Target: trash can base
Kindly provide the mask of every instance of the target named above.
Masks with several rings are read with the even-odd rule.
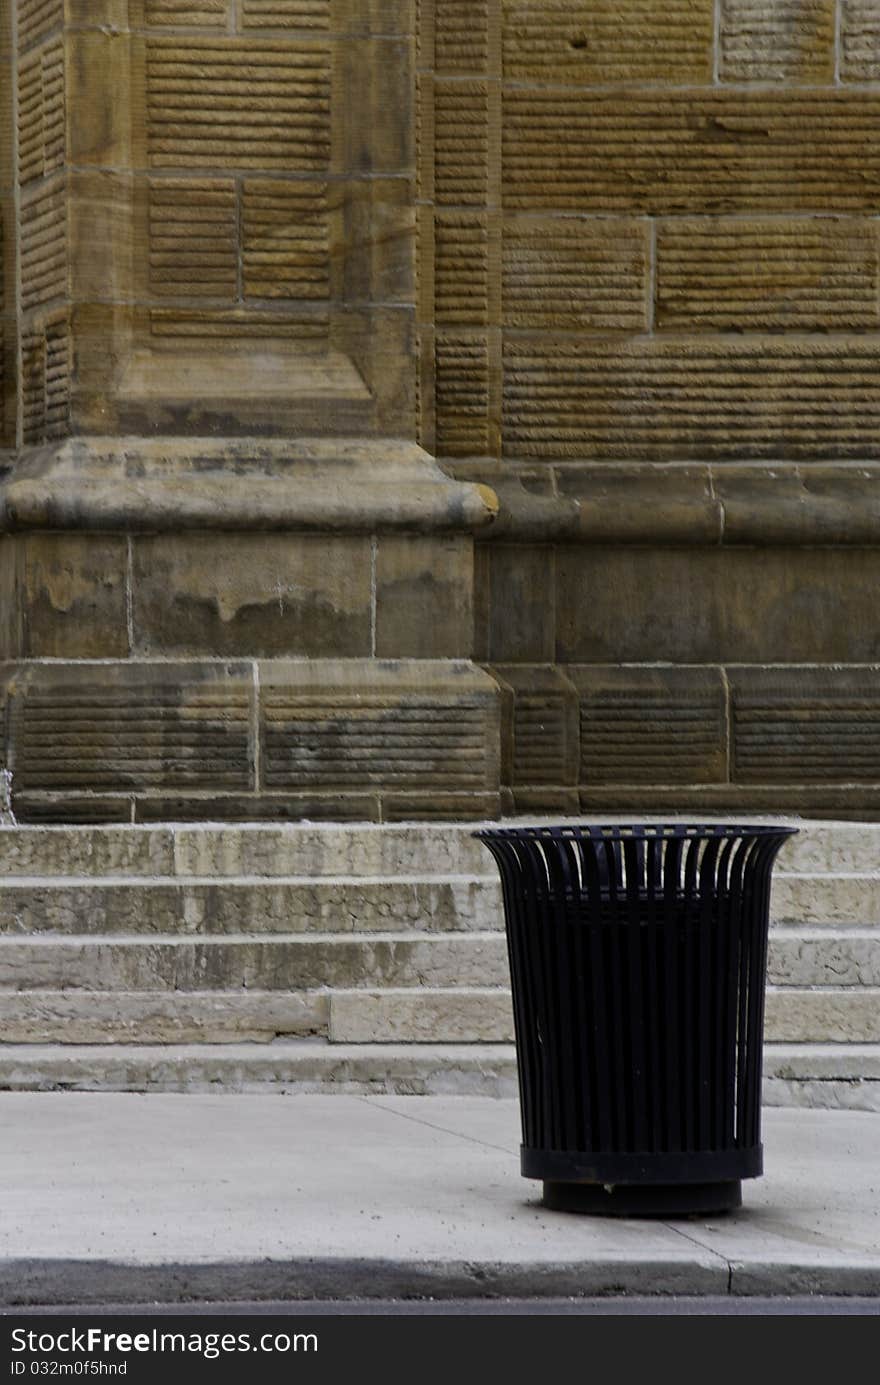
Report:
[[[543,1182],[543,1205],[549,1209],[595,1215],[631,1217],[635,1216],[656,1217],[700,1216],[729,1212],[742,1206],[742,1187],[740,1179],[713,1183],[675,1184],[611,1185],[577,1182]]]

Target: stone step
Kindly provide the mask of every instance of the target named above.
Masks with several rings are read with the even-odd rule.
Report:
[[[880,1112],[880,1043],[845,1043],[823,1044],[767,1043],[764,1050],[763,1104],[770,1106],[794,1106],[827,1109],[846,1109]]]
[[[190,991],[244,988],[252,990],[303,990],[317,987],[505,985],[509,978],[505,938],[500,932],[433,936],[413,933],[364,935],[338,934],[286,935],[263,939],[248,935],[210,939],[123,937],[82,937],[0,938],[0,989],[77,989],[99,991],[147,991],[164,989]]]
[[[315,877],[416,875],[420,878],[455,875],[498,876],[489,851],[471,836],[478,824],[428,824],[406,825],[293,823],[281,825],[261,824],[151,827],[147,826],[68,827],[0,826],[0,876],[155,877]]]
[[[6,1044],[61,1044],[66,1045],[270,1042],[282,1036],[327,1035],[329,1031],[330,997],[326,991],[136,991],[48,990],[0,991],[0,1031]]]
[[[0,1030],[6,1043],[126,1044],[268,1042],[280,1036],[327,1035],[336,1043],[488,1043],[513,1041],[511,995],[503,986],[455,985],[428,987],[412,985],[371,988],[293,991],[175,990],[133,991],[47,988],[0,992]],[[880,1042],[880,988],[769,988],[767,992],[765,1031],[768,1042],[827,1043]]]
[[[378,989],[334,990],[330,998],[330,1038],[341,1043],[504,1042],[513,1039],[512,1007],[509,992],[502,989],[467,987],[425,989],[398,987]],[[768,986],[766,995],[765,1034],[767,1042],[816,1042],[825,1043],[880,1042],[880,988],[780,988]]]
[[[875,925],[880,923],[880,873],[850,872],[820,872],[794,875],[779,871],[773,877],[771,899],[771,918],[776,922],[835,924],[846,926]]]
[[[431,823],[407,824],[334,823],[246,824],[62,826],[0,826],[0,876],[59,876],[222,877],[442,875],[470,874],[496,878],[496,867],[487,849],[471,835],[484,823]],[[781,850],[776,871],[788,874],[837,872],[880,873],[880,825],[789,820],[800,830]],[[535,815],[521,821],[534,823],[558,821]],[[675,815],[665,815],[657,821],[676,821]],[[776,821],[743,815],[748,821]],[[563,819],[571,823],[585,821],[574,816]],[[502,825],[516,825],[516,818]]]
[[[473,1095],[512,1097],[517,1093],[515,1052],[512,1045],[493,1044],[341,1045],[318,1039],[291,1039],[268,1044],[75,1045],[0,1045],[0,1090],[243,1092],[271,1089],[281,1092],[339,1092],[356,1094]]]
[[[390,876],[266,880],[256,877],[180,881],[176,880],[61,878],[46,880],[10,878],[0,881],[0,935],[68,934],[73,935],[128,934],[220,935],[233,933],[350,932],[501,930],[504,925],[499,882],[472,876],[426,878]]]
[[[799,927],[776,927],[771,930],[768,951],[768,981],[778,986],[796,986],[871,987],[880,985],[880,928],[815,928]]]
[[[0,934],[67,933],[71,934],[140,933],[224,934],[246,932],[369,931],[410,928],[434,932],[504,928],[500,881],[475,875],[413,877],[398,875],[365,877],[286,877],[172,878],[8,877],[0,879]],[[775,879],[770,913],[775,923],[833,925],[846,929],[880,925],[880,876],[840,875],[784,876]]]
[[[264,989],[380,985],[495,985],[508,983],[506,941],[499,925],[494,929],[434,933],[418,927],[388,931],[353,930],[348,919],[349,931],[277,932],[201,932],[193,927],[173,934],[148,932],[75,934],[0,932],[0,987],[148,990],[166,987],[189,990],[226,986]],[[787,928],[772,930],[768,956],[768,981],[777,986],[880,987],[880,929]]]
[[[816,822],[790,820],[799,829],[798,834],[787,841],[778,855],[778,871],[798,873],[845,872],[880,872],[880,823]]]
[[[768,987],[766,992],[765,1037],[768,1042],[815,1043],[880,1043],[880,987],[843,988],[827,987]]]
[[[0,1044],[0,1090],[38,1090],[223,1092],[274,1091],[281,1093],[324,1092],[515,1096],[517,1092],[515,1052],[511,1044],[444,1045],[440,1044],[335,1044],[319,1039],[284,1039],[266,1044],[72,1045]],[[764,1104],[880,1111],[880,1044],[770,1044],[764,1046]]]

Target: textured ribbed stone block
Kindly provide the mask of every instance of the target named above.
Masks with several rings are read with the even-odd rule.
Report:
[[[724,683],[719,669],[628,669],[576,666],[565,671],[579,694],[580,728],[580,782],[586,786],[607,783],[637,783],[706,784],[726,779],[726,705]]]
[[[731,671],[732,733],[732,776],[738,783],[763,783],[872,782],[880,778],[880,673],[875,669],[854,670],[821,668],[790,670],[768,668]]]
[[[490,0],[434,0],[434,44],[435,66],[438,73],[463,75],[483,72],[488,64],[489,52],[488,32]]]
[[[18,0],[18,43],[21,52],[44,40],[54,29],[60,28],[64,19],[64,0]]]
[[[822,87],[814,91],[765,89],[741,93],[708,89],[620,94],[598,90],[585,102],[582,93],[554,87],[522,88],[511,86],[505,93],[503,140],[504,207],[592,212],[634,211],[648,214],[818,210],[825,211],[873,210],[880,194],[880,156],[872,135],[876,114],[873,95]]]
[[[721,0],[719,72],[723,82],[781,82],[807,84],[830,84],[834,76],[835,0]]]
[[[228,16],[230,0],[142,0],[144,21],[148,26],[164,27],[191,26],[225,28]]]
[[[498,792],[498,689],[488,676],[465,664],[426,661],[376,662],[349,660],[261,665],[261,776],[266,789],[310,792],[316,797],[345,790],[371,790],[385,794],[405,792],[412,794],[412,816],[430,805]]]
[[[147,133],[150,168],[203,168],[207,166],[309,172],[326,170],[330,157],[330,46],[319,41],[304,47],[276,39],[153,38],[149,41],[147,52]],[[187,93],[186,120],[168,99],[168,92],[183,88]],[[246,100],[249,119],[244,123],[240,117]],[[279,89],[287,88],[288,96],[280,102]]]
[[[437,203],[441,206],[484,206],[488,198],[489,181],[489,95],[487,83],[480,81],[438,79],[435,84],[434,107],[435,190]]]
[[[773,457],[808,458],[879,456],[880,386],[875,371],[876,347],[866,336],[822,338],[749,335],[733,338],[694,335],[691,339],[621,339],[557,336],[548,333],[504,340],[504,447],[507,455],[534,458],[620,457],[652,459]]]
[[[501,0],[503,19],[503,65],[505,78],[514,81],[597,85],[653,83],[696,84],[708,81],[712,74],[713,0],[631,0],[626,4],[613,0]]]
[[[154,788],[191,787],[240,790],[252,787],[251,731],[253,723],[253,668],[225,664],[119,663],[23,665],[10,682],[10,745],[16,791],[75,795],[77,790],[120,791]]]
[[[643,332],[648,326],[649,231],[645,223],[606,218],[594,221],[551,217],[510,219],[505,223],[503,241],[503,325],[514,328]]]
[[[768,219],[715,219],[662,221],[657,229],[656,326],[681,331],[700,327],[714,330],[780,328],[811,330],[877,329],[880,324],[877,294],[880,247],[876,223],[848,218]]]
[[[490,415],[490,367],[489,344],[486,335],[478,333],[454,334],[445,330],[437,335],[435,350],[435,380],[437,423],[437,451],[439,456],[465,456],[489,452],[493,430]]]
[[[489,317],[489,240],[487,218],[485,213],[463,212],[437,212],[434,228],[434,274],[435,320],[440,326],[470,325],[485,326]]]
[[[561,670],[546,666],[494,664],[491,671],[509,694],[510,731],[505,737],[506,759],[503,769],[504,782],[514,788],[575,786],[578,781],[579,747],[579,710],[577,689]],[[537,806],[534,794],[530,806]]]
[[[844,81],[860,82],[874,82],[880,79],[880,12],[873,0],[841,0],[841,76]]]

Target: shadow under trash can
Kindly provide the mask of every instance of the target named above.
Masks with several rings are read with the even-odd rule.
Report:
[[[730,1210],[742,1204],[741,1180],[762,1174],[760,1131],[764,998],[771,872],[778,850],[797,829],[778,826],[626,826],[499,827],[474,833],[495,856],[501,875],[512,984],[522,1126],[521,1170],[525,1177],[543,1180],[544,1205],[563,1210],[622,1215],[704,1214]]]

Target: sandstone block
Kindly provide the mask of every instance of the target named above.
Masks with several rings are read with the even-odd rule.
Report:
[[[773,457],[820,460],[831,452],[840,458],[878,456],[875,423],[880,414],[880,394],[872,374],[873,344],[864,336],[817,339],[748,335],[740,339],[700,336],[687,341],[659,338],[625,340],[531,334],[504,338],[504,448],[509,457],[568,458],[724,459]]]
[[[739,783],[814,783],[828,780],[843,783],[876,780],[880,771],[880,703],[878,699],[878,673],[872,669],[754,669],[731,671],[732,739],[732,774]]]
[[[48,534],[18,537],[20,575],[16,599],[23,616],[23,655],[40,658],[114,658],[128,656],[129,646],[127,623],[127,549],[125,537],[106,535]]]
[[[873,661],[877,650],[876,633],[868,615],[875,559],[870,550],[796,549],[615,549],[599,547],[560,547],[557,556],[557,658],[563,661],[793,664],[817,665],[816,672],[792,673],[786,685],[804,709],[826,694],[813,692],[822,662]],[[872,685],[871,673],[851,675],[867,689]],[[766,674],[770,680],[789,677],[780,670]],[[830,688],[839,676],[829,671]],[[803,680],[802,693],[797,693],[797,679]]]
[[[75,116],[65,122],[66,157],[73,167],[130,168],[132,159],[132,120],[128,99],[131,83],[131,55],[129,34],[106,24],[94,29],[67,27],[65,35],[66,60],[65,67],[66,97],[69,110],[75,111]],[[94,75],[101,72],[101,80],[96,83]]]
[[[312,1038],[275,1044],[174,1045],[134,1045],[95,1047],[12,1045],[0,1047],[0,1088],[7,1090],[168,1091],[216,1093],[219,1087],[226,1091],[339,1092],[354,1094],[465,1095],[516,1097],[516,1061],[512,1045],[391,1045],[363,1046],[322,1043]]]
[[[580,756],[579,779],[582,784],[609,782],[625,784],[646,783],[706,784],[727,779],[727,715],[725,689],[719,669],[622,669],[611,667],[572,666],[565,670],[579,697],[580,723]]]
[[[341,221],[341,241],[332,245],[333,258],[342,265],[341,293],[347,303],[362,303],[369,301],[412,304],[415,298],[416,214],[413,182],[408,178],[372,177],[351,180],[345,190]]]
[[[844,81],[861,82],[876,82],[880,77],[880,15],[873,0],[841,0],[841,76]]]
[[[866,873],[880,871],[880,823],[828,825],[811,824],[800,831],[798,836],[788,841],[779,857],[776,875],[793,873]]]
[[[552,662],[555,651],[555,555],[550,547],[498,544],[485,549],[488,572],[485,579],[489,608],[486,654],[487,661],[502,664],[525,662]]]
[[[532,0],[502,0],[504,76],[508,80],[572,85],[598,85],[656,83],[693,84],[709,81],[712,72],[713,0],[668,0],[660,6],[653,0],[636,0],[635,4],[622,5],[615,0],[552,0],[550,4]]]
[[[661,222],[658,230],[656,282],[658,327],[665,328],[757,329],[786,327],[792,330],[845,330],[878,327],[877,281],[879,244],[875,226],[867,221],[846,218],[772,219],[714,219]]]
[[[772,82],[830,84],[834,76],[835,0],[790,0],[769,4],[764,0],[721,0],[719,70],[722,81],[739,82]]]
[[[650,251],[646,223],[606,218],[594,221],[554,217],[509,218],[503,230],[503,321],[508,328],[642,332],[648,329],[648,268]]]
[[[438,211],[434,220],[434,318],[442,328],[460,325],[486,327],[489,322],[490,239],[487,214],[483,212],[463,211]]]
[[[370,653],[371,633],[370,543],[368,538],[222,534],[208,535],[137,537],[133,543],[132,616],[136,652],[145,655],[184,653],[258,655],[365,655]]]
[[[586,102],[581,92],[561,87],[510,87],[505,93],[503,140],[504,202],[509,209],[595,212],[688,213],[869,210],[876,206],[880,184],[880,157],[870,140],[874,97],[866,93],[825,89],[807,91],[776,89],[742,92],[704,90],[622,93],[595,91]]]
[[[316,795],[331,791],[373,788],[384,795],[406,791],[429,803],[441,795],[461,797],[498,792],[498,719],[497,688],[486,675],[465,664],[424,661],[315,661],[309,664],[277,663],[260,666],[262,781],[267,789],[309,790]]]
[[[76,795],[78,790],[101,791],[194,786],[239,791],[252,787],[251,732],[253,717],[253,685],[250,665],[121,663],[22,665],[10,684],[10,743],[16,790]]]
[[[559,669],[526,665],[506,664],[492,666],[492,673],[510,694],[509,730],[505,736],[504,783],[517,790],[529,786],[557,787],[577,784],[579,767],[579,696],[575,686]],[[531,806],[537,806],[538,796],[534,792]]]
[[[133,797],[133,822],[140,824],[167,822],[257,823],[309,821],[358,822],[379,822],[381,818],[379,795],[375,793],[349,793],[341,790],[323,797],[287,792],[268,794],[226,795],[219,797],[204,793],[183,795],[142,793]]]
[[[473,547],[470,539],[436,539],[384,536],[379,537],[376,558],[376,609],[375,652],[379,657],[418,658],[468,657],[473,651]]]

